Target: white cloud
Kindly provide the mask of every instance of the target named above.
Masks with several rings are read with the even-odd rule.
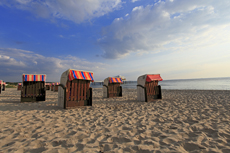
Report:
[[[66,70],[70,68],[75,69],[96,72],[103,70],[107,65],[99,62],[92,62],[73,56],[70,55],[65,57],[47,57],[28,51],[12,48],[0,48],[0,63],[1,67],[0,72],[1,79],[7,80],[9,77],[10,78],[14,80],[8,80],[9,81],[20,81],[22,73],[36,74],[38,72],[42,74],[47,74],[48,81],[59,81],[60,79],[61,74]]]
[[[116,20],[109,26],[104,28],[102,38],[98,39],[98,43],[104,52],[104,57],[114,59],[123,57],[133,52],[139,53],[143,52],[147,53],[150,52],[154,53],[172,49],[172,51],[186,50],[189,48],[200,48],[211,45],[218,45],[221,43],[226,43],[230,41],[230,37],[226,34],[230,32],[230,4],[228,0],[221,1],[221,3],[213,0],[202,0],[204,1],[196,0],[192,1],[176,0],[173,1],[168,0],[164,1],[159,1],[155,5],[151,5],[134,7],[130,13],[129,18],[125,18],[121,20]]]
[[[9,7],[13,7],[24,10],[30,11],[34,13],[38,16],[46,18],[51,17],[64,19],[73,21],[77,23],[80,23],[84,21],[90,20],[93,18],[102,16],[108,13],[120,8],[122,3],[121,0],[70,0],[66,1],[62,0],[40,0],[36,1],[28,0],[1,0],[0,5],[5,5]]]
[[[135,11],[143,9],[143,6],[138,6],[136,7],[135,7],[131,10],[134,11]]]
[[[139,0],[131,0],[133,3],[137,1],[141,1]]]

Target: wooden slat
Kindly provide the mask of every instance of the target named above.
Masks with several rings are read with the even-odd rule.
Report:
[[[67,86],[66,91],[66,102],[69,101],[70,97],[70,83],[71,82],[67,81],[67,85],[65,86]]]
[[[89,99],[90,95],[90,91],[89,90],[90,86],[90,82],[88,80],[87,82],[87,86],[86,84],[87,89],[86,90],[87,92],[86,99]]]
[[[36,83],[36,97],[40,96],[40,94],[39,90],[41,89],[41,85],[40,82],[36,82],[35,85]]]
[[[32,96],[30,97],[36,97],[35,94],[35,88],[36,90],[35,85],[36,85],[33,81],[33,84],[31,84],[31,92]]]
[[[85,80],[83,85],[84,91],[84,96],[83,100],[86,100],[86,82]]]
[[[30,93],[30,82],[28,82],[27,88],[27,92],[26,97],[29,97]]]
[[[74,99],[74,83],[75,82],[71,81],[71,101],[75,100]]]
[[[81,96],[80,99],[83,100],[83,89],[84,91],[83,86],[83,81],[81,81],[81,90],[80,88],[81,92]]]
[[[154,81],[149,83],[150,85],[150,95],[153,95],[154,93]]]
[[[77,81],[74,80],[74,93],[75,97],[74,95],[74,101],[77,101],[77,93],[78,95],[77,91],[78,93],[77,86],[78,85]]]
[[[23,86],[24,93],[23,97],[26,97],[27,91],[27,86]]]
[[[81,100],[80,99],[80,91],[81,93],[80,88],[80,80],[76,80],[78,81],[77,89],[78,87],[77,91],[78,89],[77,101]]]
[[[22,93],[23,97],[25,97],[26,91],[26,86],[23,86],[22,89]]]

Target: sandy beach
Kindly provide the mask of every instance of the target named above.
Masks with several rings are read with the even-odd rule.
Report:
[[[117,98],[102,98],[102,89],[93,89],[93,106],[65,110],[57,107],[58,92],[46,91],[46,101],[42,102],[28,103],[20,103],[20,92],[13,88],[7,88],[0,95],[0,152],[16,152],[20,153],[29,152],[33,153],[40,152],[55,153],[78,152],[138,152],[142,153],[149,152],[171,152],[175,153],[182,152],[184,153],[189,152],[196,153],[203,152],[230,153],[230,91],[192,90],[162,90],[162,99],[147,103],[137,101],[136,89],[123,89],[123,97]]]

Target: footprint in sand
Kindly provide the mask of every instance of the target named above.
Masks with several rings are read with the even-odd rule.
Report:
[[[194,150],[200,151],[207,148],[204,147],[204,146],[197,144],[190,142],[192,143],[186,143],[182,144],[182,147],[187,151],[191,152],[192,151],[196,151]]]

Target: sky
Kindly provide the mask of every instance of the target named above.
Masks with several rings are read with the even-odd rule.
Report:
[[[22,74],[47,74],[47,82],[59,82],[62,73],[68,69],[84,70],[94,72],[94,81],[101,81],[110,76],[123,75],[129,80],[137,80],[138,76],[146,74],[160,74],[164,80],[179,79],[205,78],[222,77],[230,77],[230,7],[230,1],[228,0],[158,0],[70,0],[66,1],[60,0],[0,0],[0,79],[9,82],[18,82],[22,81]]]

